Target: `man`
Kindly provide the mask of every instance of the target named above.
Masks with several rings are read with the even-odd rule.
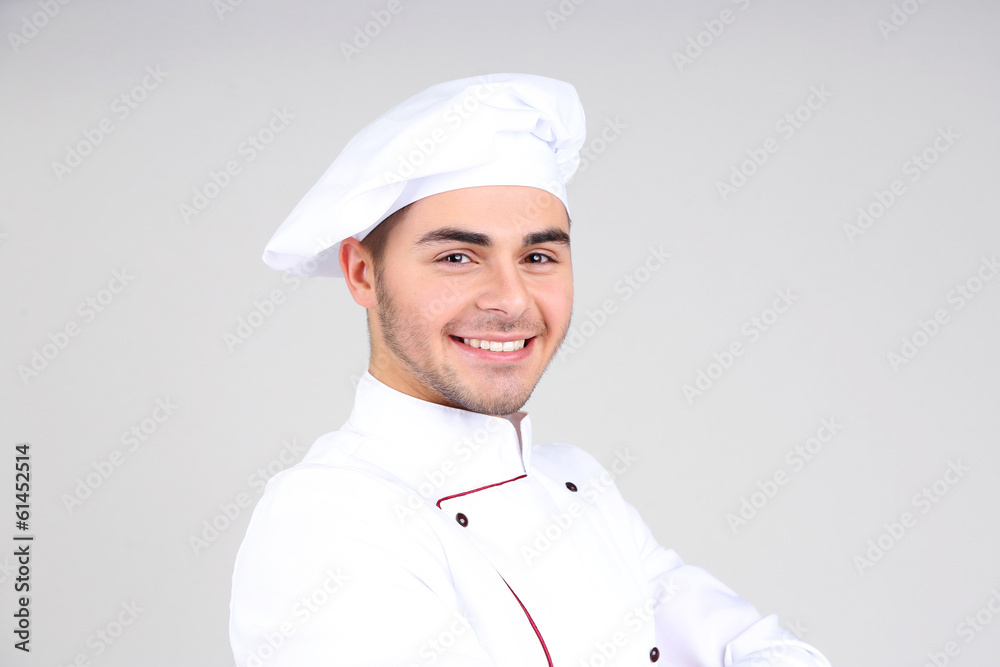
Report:
[[[607,665],[826,665],[830,664],[705,572],[658,545],[634,508],[622,499],[608,471],[582,450],[566,445],[534,446],[524,405],[569,329],[573,294],[569,215],[565,185],[577,168],[585,117],[571,85],[539,76],[506,74],[459,80],[432,87],[389,111],[358,134],[272,238],[264,257],[271,266],[305,275],[342,275],[355,301],[367,309],[372,348],[369,369],[361,379],[351,417],[341,430],[318,439],[301,464],[273,477],[254,513],[235,566],[230,633],[238,666],[310,667],[314,665],[592,666]]]

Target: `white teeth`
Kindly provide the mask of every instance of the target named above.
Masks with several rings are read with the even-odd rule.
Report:
[[[474,339],[462,338],[464,343],[472,347],[498,352],[509,352],[522,349],[526,343],[526,339],[502,342]]]

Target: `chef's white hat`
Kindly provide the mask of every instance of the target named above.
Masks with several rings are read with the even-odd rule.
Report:
[[[418,199],[454,189],[491,185],[519,185],[544,189],[559,198],[567,208],[566,185],[579,166],[579,152],[585,137],[585,115],[573,85],[555,79],[529,74],[492,74],[442,83],[431,87],[397,105],[357,133],[271,238],[262,257],[270,267],[304,276],[339,276],[338,247],[341,240],[351,236],[360,240],[391,214]]]

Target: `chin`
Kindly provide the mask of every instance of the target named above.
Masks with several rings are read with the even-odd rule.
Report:
[[[528,386],[518,381],[515,386],[508,386],[486,379],[478,382],[466,383],[460,391],[450,391],[447,396],[450,400],[463,409],[484,414],[499,415],[505,415],[516,412],[522,408],[532,393],[534,386]]]

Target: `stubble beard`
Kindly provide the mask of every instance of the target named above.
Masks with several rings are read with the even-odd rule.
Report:
[[[385,346],[410,372],[422,384],[444,397],[451,405],[473,412],[492,415],[506,415],[519,411],[527,401],[552,359],[529,386],[520,382],[513,372],[498,368],[487,378],[483,378],[485,384],[491,388],[487,391],[479,391],[461,378],[456,370],[444,364],[434,367],[429,362],[421,363],[419,359],[430,359],[430,347],[424,335],[402,315],[385,287],[380,275],[375,280],[376,308]],[[502,326],[494,326],[494,330],[502,330]]]

